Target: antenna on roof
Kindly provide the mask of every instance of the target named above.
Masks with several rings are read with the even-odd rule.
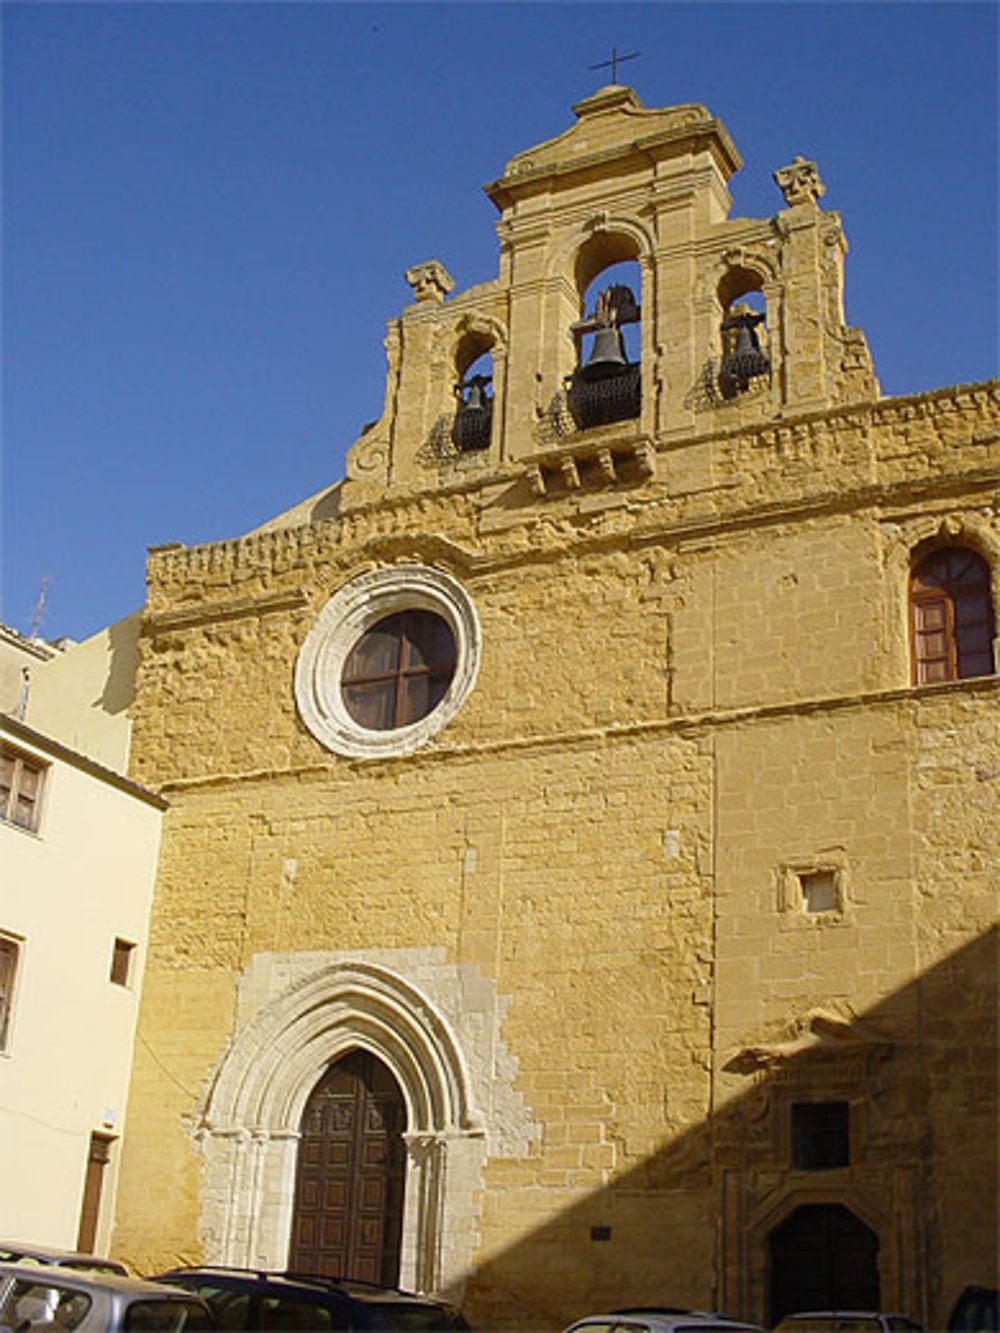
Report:
[[[51,581],[51,576],[47,574],[42,577],[39,595],[36,604],[31,624],[29,638],[34,639],[38,637],[38,630],[42,620],[45,601],[48,587]]]

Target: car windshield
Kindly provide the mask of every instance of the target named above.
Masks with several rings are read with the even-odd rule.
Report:
[[[83,1320],[91,1306],[91,1298],[86,1294],[62,1289],[48,1282],[17,1279],[11,1283],[0,1306],[0,1327],[15,1329],[37,1327],[43,1324],[50,1326],[54,1333],[75,1329]]]

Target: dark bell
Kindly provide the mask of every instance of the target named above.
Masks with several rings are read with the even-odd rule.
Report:
[[[593,346],[586,363],[577,370],[577,377],[586,381],[594,380],[621,373],[628,365],[621,331],[614,326],[604,325],[596,330]]]
[[[735,350],[735,355],[739,357],[746,356],[754,352],[759,352],[759,342],[754,329],[746,323],[741,323],[738,329]]]
[[[492,401],[486,392],[486,385],[492,380],[489,375],[474,375],[469,380],[453,386],[459,403],[452,425],[452,441],[460,452],[489,448],[492,426]]]
[[[748,312],[734,316],[723,324],[723,330],[735,331],[735,344],[732,350],[723,356],[720,379],[724,395],[729,397],[738,392],[745,391],[753,378],[769,373],[770,367],[769,356],[761,349],[756,326],[764,321],[763,315]]]
[[[463,406],[465,411],[485,411],[488,406],[483,384],[474,379],[470,386]]]

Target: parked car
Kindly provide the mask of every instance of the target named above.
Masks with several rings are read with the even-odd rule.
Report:
[[[797,1313],[787,1316],[776,1326],[774,1333],[923,1333],[922,1325],[902,1314],[859,1311],[818,1311]]]
[[[217,1327],[207,1305],[191,1292],[113,1273],[87,1273],[55,1265],[0,1263],[0,1333],[150,1333],[177,1333],[207,1330]]]
[[[127,1266],[117,1261],[82,1252],[24,1242],[0,1240],[0,1262],[32,1263],[42,1265],[52,1265],[96,1272],[116,1273],[125,1276],[129,1275]]]
[[[636,1306],[588,1316],[573,1323],[564,1333],[764,1333],[760,1326],[735,1320],[723,1314],[666,1307]]]
[[[404,1291],[348,1279],[274,1271],[245,1270],[237,1268],[202,1266],[171,1269],[154,1279],[191,1290],[207,1301],[220,1325],[229,1330],[290,1329],[311,1330],[373,1330],[412,1333],[457,1333],[470,1327],[458,1311],[439,1301]]]
[[[1000,1328],[1000,1292],[997,1288],[974,1285],[970,1285],[963,1290],[952,1309],[947,1325],[948,1333],[997,1333]]]

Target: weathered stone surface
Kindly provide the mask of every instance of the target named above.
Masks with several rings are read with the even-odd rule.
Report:
[[[296,1116],[321,1067],[352,1041],[389,1052],[369,1025],[398,1005],[415,1092],[403,1280],[464,1294],[481,1327],[555,1327],[590,1308],[636,1302],[704,1306],[765,1319],[769,1236],[803,1202],[842,1202],[879,1234],[883,1300],[939,1327],[958,1289],[994,1274],[996,1072],[995,929],[1000,843],[998,677],[913,687],[907,598],[912,552],[935,540],[969,544],[988,558],[997,591],[999,458],[995,383],[879,400],[861,334],[842,325],[840,220],[805,199],[768,220],[726,219],[725,179],[738,162],[724,129],[697,106],[639,115],[636,98],[609,90],[581,105],[569,135],[517,156],[490,192],[500,208],[501,275],[465,293],[413,303],[390,329],[387,414],[354,446],[336,517],[293,514],[233,542],[151,552],[135,716],[134,775],[169,798],[119,1210],[117,1248],[145,1268],[181,1257],[283,1265],[292,1205]],[[459,580],[478,611],[483,649],[476,686],[454,718],[414,754],[368,761],[325,751],[299,718],[292,687],[297,655],[322,606],[357,574],[416,562]],[[576,274],[635,253],[643,270],[643,419],[554,442],[540,427],[572,353],[564,330],[579,314]],[[763,390],[728,402],[692,397],[691,386],[716,349],[721,304],[749,274],[766,296],[775,373]],[[431,447],[464,359],[489,347],[494,357],[494,442],[473,459]],[[794,1170],[788,1139],[792,1102],[841,1099],[851,1106],[851,1164],[832,1173]],[[801,876],[828,874],[837,899],[830,911],[806,911]],[[299,1039],[312,986],[332,1015]],[[260,1080],[256,1113],[237,1094]]]

